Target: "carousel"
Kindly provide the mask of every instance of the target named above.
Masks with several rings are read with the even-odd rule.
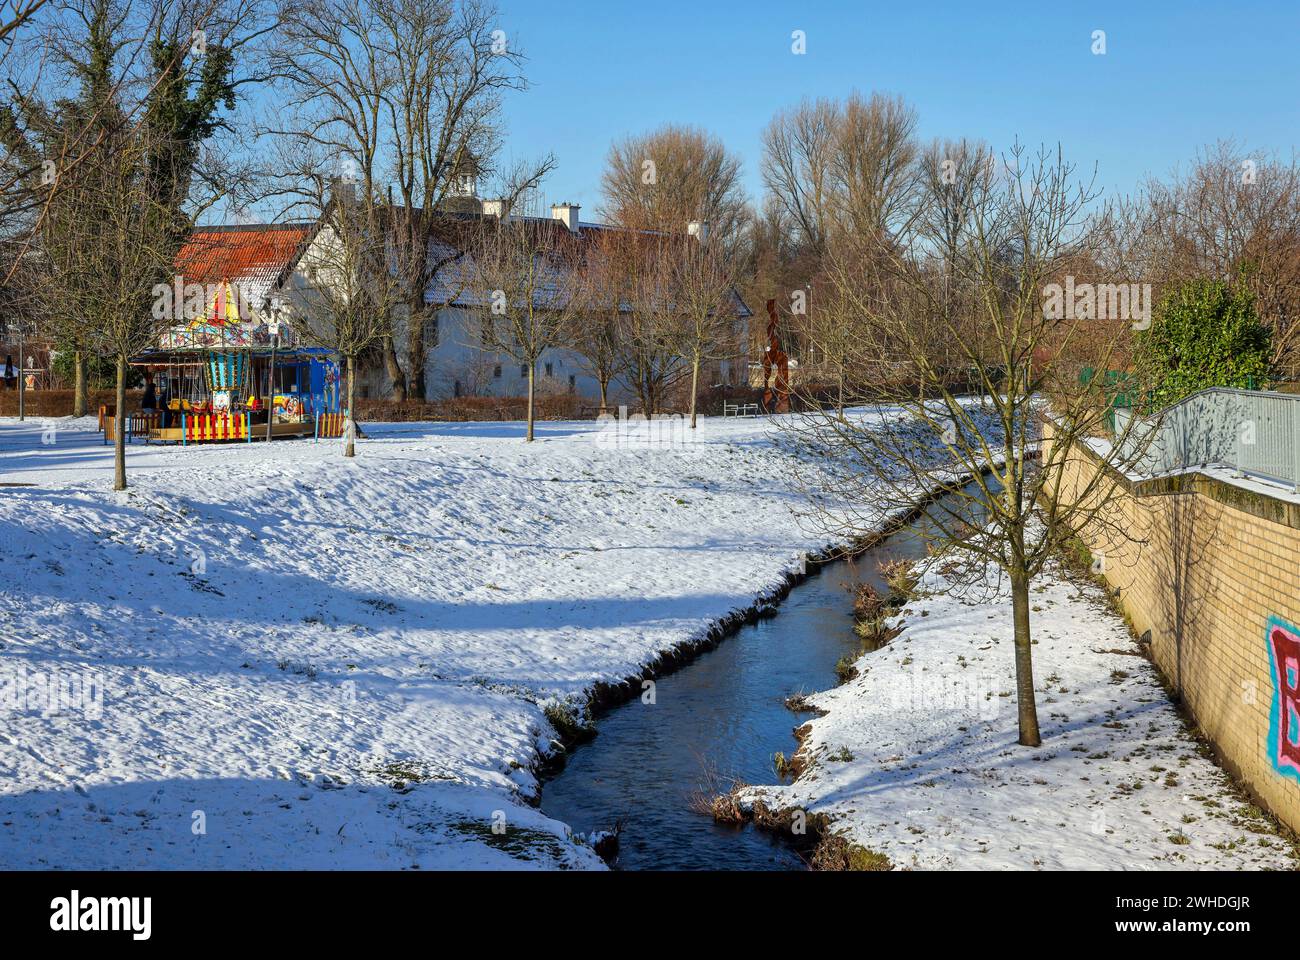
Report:
[[[131,365],[144,370],[147,398],[143,413],[150,420],[145,431],[147,442],[200,443],[245,442],[285,438],[342,436],[345,418],[341,409],[339,367],[328,349],[299,345],[289,329],[257,318],[245,320],[235,310],[228,285],[224,284],[203,316],[167,330],[156,347],[132,358]]]

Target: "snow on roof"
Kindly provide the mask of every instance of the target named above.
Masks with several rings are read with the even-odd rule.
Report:
[[[238,287],[244,300],[256,309],[264,306],[282,275],[291,267],[314,228],[313,224],[285,224],[281,225],[246,225],[197,227],[175,257],[175,271],[188,283],[212,284],[228,282]]]
[[[481,308],[490,305],[492,294],[479,274],[479,268],[471,253],[459,251],[453,245],[434,240],[430,245],[430,260],[447,262],[439,268],[425,294],[425,304],[447,305],[469,308]],[[568,297],[573,296],[571,285],[563,274],[564,267],[544,258],[539,265],[533,291],[534,307],[560,306]]]
[[[265,306],[284,272],[292,267],[315,227],[312,223],[288,224],[209,226],[196,228],[175,259],[175,271],[188,283],[213,284],[228,282],[238,287],[243,300],[256,310]],[[444,262],[425,293],[425,302],[468,308],[484,307],[490,296],[477,277],[478,271],[466,250],[468,232],[488,219],[483,214],[446,212],[444,216],[450,229],[446,238],[429,241],[429,260]],[[563,268],[551,265],[556,275],[538,285],[537,298],[539,305],[562,300],[564,284],[558,272]],[[573,240],[590,242],[602,232],[622,229],[603,224],[581,222]],[[515,216],[514,220],[539,224],[567,237],[570,229],[561,221],[552,218]],[[743,318],[753,314],[733,289],[736,313]]]
[[[468,251],[472,244],[468,239],[468,232],[477,225],[495,219],[487,215],[472,213],[449,214],[449,220],[460,223],[459,237],[465,238],[458,246],[453,232],[453,238],[431,241],[429,245],[429,260],[442,263],[425,293],[425,303],[468,308],[480,308],[488,305],[491,294],[485,289],[472,256]],[[553,218],[513,215],[512,222],[525,222],[551,230],[561,239],[571,239],[581,244],[593,242],[601,233],[626,231],[622,227],[581,221],[576,235],[561,221]],[[549,275],[537,280],[535,298],[537,306],[555,305],[571,294],[562,275],[566,268],[558,263],[548,261],[543,268]],[[743,319],[754,315],[733,286],[731,297],[736,315]],[[624,309],[632,310],[631,305],[624,305]],[[636,231],[650,236],[649,231]]]

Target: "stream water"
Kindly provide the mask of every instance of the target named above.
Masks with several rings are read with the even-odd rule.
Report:
[[[864,580],[886,594],[876,567],[880,561],[924,556],[923,514],[859,557],[830,563],[790,592],[776,616],[745,627],[676,672],[657,679],[653,706],[634,698],[597,719],[597,738],[573,750],[563,771],[543,785],[541,810],[583,833],[622,825],[616,868],[676,870],[706,869],[751,870],[803,869],[803,859],[784,838],[754,828],[721,825],[691,808],[691,796],[710,785],[710,773],[748,783],[776,783],[772,756],[779,751],[790,757],[798,747],[792,732],[811,715],[790,711],[783,703],[791,693],[823,690],[836,685],[835,663],[859,647],[853,628],[851,587]]]

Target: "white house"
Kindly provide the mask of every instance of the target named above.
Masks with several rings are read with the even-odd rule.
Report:
[[[475,282],[473,265],[468,252],[437,244],[429,256],[451,261],[435,278],[425,296],[426,304],[438,306],[433,324],[427,330],[426,394],[431,400],[467,396],[522,397],[527,393],[528,369],[516,360],[484,347],[481,333],[482,311],[487,308],[481,283]],[[599,400],[599,384],[586,359],[570,348],[550,348],[538,360],[535,376],[538,394],[571,393],[592,402]],[[751,312],[738,294],[733,294],[738,327],[734,355],[715,361],[702,377],[704,387],[716,383],[745,384],[748,372],[747,343]],[[513,216],[547,224],[557,230],[567,230],[578,242],[593,242],[601,232],[620,228],[580,220],[580,206],[566,203],[552,205],[550,218]],[[364,396],[385,396],[392,387],[381,366],[369,368],[358,386]],[[449,217],[468,222],[505,215],[500,201],[474,201],[479,211],[448,213]],[[616,378],[608,390],[611,404],[632,399],[629,388]],[[683,231],[704,242],[708,234],[701,224],[683,224]],[[405,357],[406,343],[397,343],[398,358]]]
[[[472,279],[474,268],[467,252],[448,243],[431,244],[429,256],[445,263],[424,295],[426,304],[436,308],[433,321],[426,330],[426,395],[430,400],[470,396],[520,397],[526,395],[528,368],[483,346],[481,321],[485,292]],[[205,275],[252,288],[261,321],[275,312],[289,320],[295,310],[310,309],[304,288],[329,281],[329,264],[338,262],[329,247],[337,241],[327,225],[301,224],[276,227],[203,228],[205,248],[224,268]],[[599,385],[583,357],[570,348],[552,348],[539,357],[535,374],[538,394],[569,393],[593,402],[599,400]],[[745,384],[748,373],[746,349],[751,311],[733,290],[737,330],[735,355],[713,362],[700,379],[703,386],[719,383]],[[291,236],[301,240],[295,250],[276,249],[274,268],[260,262],[253,271],[246,256],[225,257],[219,248],[225,242],[247,246],[251,238]],[[526,218],[569,233],[579,242],[591,242],[602,232],[620,228],[580,221],[578,205],[556,204],[549,218]],[[458,209],[439,214],[471,230],[476,221],[503,216],[500,202],[462,197]],[[384,398],[393,388],[382,362],[366,364],[357,377],[358,398]],[[627,387],[616,380],[610,386],[609,399],[613,404],[632,398]],[[683,225],[683,233],[706,243],[707,229],[701,224]],[[404,369],[408,351],[404,333],[399,329],[394,348]],[[448,231],[448,235],[465,235],[463,229]]]

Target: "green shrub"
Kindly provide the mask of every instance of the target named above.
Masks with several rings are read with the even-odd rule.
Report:
[[[1252,294],[1241,284],[1231,286],[1217,279],[1196,278],[1170,289],[1158,304],[1150,328],[1137,334],[1137,357],[1143,380],[1151,386],[1151,400],[1156,407],[1164,407],[1200,390],[1216,386],[1252,389],[1261,388],[1269,378],[1271,366],[1271,332],[1258,318]]]

